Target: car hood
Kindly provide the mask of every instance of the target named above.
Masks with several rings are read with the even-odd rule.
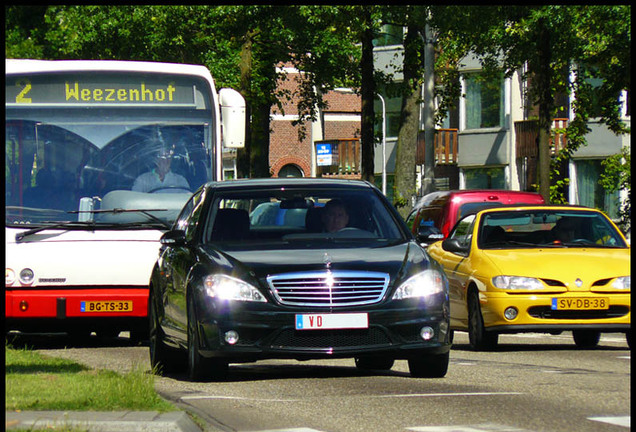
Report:
[[[264,250],[260,249],[222,250],[210,247],[206,248],[206,253],[216,266],[226,267],[227,271],[239,269],[245,274],[251,274],[259,279],[276,274],[329,269],[336,270],[373,271],[388,273],[392,281],[400,280],[430,266],[430,262],[427,255],[422,248],[412,241],[395,244],[384,244],[371,247],[367,244],[358,246],[349,244],[343,246],[333,245],[312,248],[292,246]]]
[[[496,272],[503,275],[534,277],[544,279],[550,279],[563,282],[568,288],[575,288],[574,280],[581,279],[583,283],[582,289],[589,289],[592,283],[600,280],[630,275],[630,249],[596,248],[548,248],[539,250],[483,250],[483,256],[492,263]]]

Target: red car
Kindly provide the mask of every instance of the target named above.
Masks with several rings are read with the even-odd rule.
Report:
[[[432,192],[420,198],[407,218],[406,222],[414,235],[422,242],[428,243],[432,240],[444,240],[457,221],[467,214],[476,212],[482,209],[505,205],[524,204],[544,204],[545,202],[542,196],[538,193],[506,190],[483,189],[481,190],[457,190]]]

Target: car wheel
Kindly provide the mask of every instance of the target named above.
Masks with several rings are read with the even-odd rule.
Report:
[[[418,356],[409,358],[408,361],[409,370],[412,377],[417,378],[441,378],[445,376],[447,372],[449,363],[449,352],[442,354],[436,354],[432,355],[422,354]]]
[[[361,357],[355,357],[355,364],[358,369],[365,370],[389,370],[393,367],[394,363],[394,359],[392,358],[377,356],[365,356]]]
[[[573,338],[575,343],[577,347],[586,349],[593,348],[597,346],[600,340],[601,332],[592,330],[573,330]]]
[[[187,312],[188,318],[187,332],[188,360],[188,369],[190,381],[205,381],[222,380],[227,376],[228,370],[228,362],[218,359],[207,358],[201,355],[199,351],[200,343],[200,338],[193,299],[191,297],[188,302],[188,308]]]
[[[163,338],[164,335],[159,323],[159,318],[156,307],[155,299],[152,290],[148,305],[149,327],[148,334],[150,361],[153,372],[162,375],[166,373],[179,371],[183,369],[185,359],[182,353],[165,345]]]
[[[471,292],[468,298],[468,329],[470,345],[474,350],[482,351],[487,351],[496,348],[498,341],[498,334],[496,333],[486,332],[479,302],[477,291],[471,291]]]

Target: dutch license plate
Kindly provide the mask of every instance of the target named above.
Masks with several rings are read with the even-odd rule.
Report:
[[[133,301],[82,301],[80,305],[80,312],[132,312],[133,308]]]
[[[583,297],[579,298],[553,298],[551,309],[554,310],[602,310],[609,309],[609,299],[605,297],[595,298],[588,298]]]
[[[361,329],[368,328],[368,313],[348,313],[346,314],[297,314],[296,317],[295,326],[296,330],[311,330],[334,329]]]

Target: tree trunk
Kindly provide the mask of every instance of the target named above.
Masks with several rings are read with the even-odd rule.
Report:
[[[419,104],[422,87],[421,82],[418,78],[417,49],[416,43],[419,32],[415,26],[409,26],[405,42],[404,77],[405,91],[402,106],[400,126],[396,148],[394,197],[393,201],[403,217],[407,215],[411,205],[410,199],[415,193],[416,178],[415,176],[417,137],[419,126]]]
[[[539,37],[539,47],[537,55],[537,63],[535,72],[539,93],[538,106],[539,104],[539,117],[538,122],[539,126],[538,145],[538,170],[539,192],[543,197],[547,204],[550,202],[550,168],[551,158],[549,142],[552,119],[552,110],[554,103],[551,90],[552,84],[552,74],[550,64],[552,55],[551,51],[550,32],[545,26],[543,22],[540,22]]]

